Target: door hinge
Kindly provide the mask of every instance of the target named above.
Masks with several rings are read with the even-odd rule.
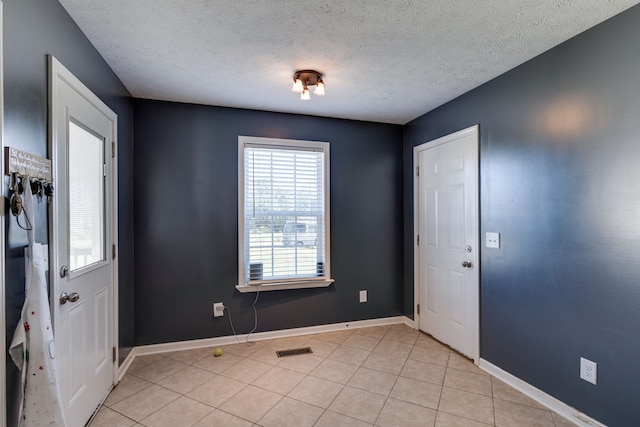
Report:
[[[116,363],[116,348],[115,345],[112,349],[112,362]]]
[[[416,169],[416,176],[419,176],[419,166],[417,166]]]
[[[417,311],[416,309],[418,315],[419,313],[420,315],[420,304],[417,304]]]
[[[106,177],[107,175],[107,165],[105,164],[103,164],[103,176]]]
[[[112,141],[112,158],[116,157],[115,156],[115,141]]]
[[[421,236],[417,235],[417,246],[421,245],[420,244],[420,237]]]
[[[112,259],[115,259],[116,257],[116,246],[114,243],[112,246]]]

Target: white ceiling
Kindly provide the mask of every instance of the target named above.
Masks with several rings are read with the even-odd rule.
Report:
[[[134,97],[403,124],[480,85],[639,2],[633,0],[244,0],[59,0],[129,90]],[[291,89],[293,71],[309,68],[325,73],[326,95],[304,102]]]

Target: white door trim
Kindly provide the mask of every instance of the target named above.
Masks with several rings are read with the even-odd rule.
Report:
[[[53,103],[57,96],[56,79],[61,79],[76,90],[79,94],[113,122],[112,131],[112,187],[112,210],[111,214],[112,220],[111,235],[116,255],[118,254],[118,197],[117,134],[117,115],[100,99],[54,57],[49,55],[49,125],[49,146],[50,156],[52,160],[55,184],[56,176],[59,172],[55,166],[58,154],[54,138],[57,124],[58,111],[53,107]],[[60,224],[54,204],[50,204],[50,213],[52,220],[49,230],[50,238],[50,281],[52,288],[50,294],[52,319],[54,330],[57,324],[56,296],[60,294],[56,279],[60,265],[56,242],[58,237],[57,232]],[[116,256],[112,263],[112,342],[115,349],[115,356],[113,372],[113,384],[117,384],[118,378],[118,256]],[[108,252],[112,249],[107,248]]]
[[[0,345],[2,349],[0,352],[0,427],[5,427],[7,415],[6,398],[6,333],[5,322],[6,312],[5,289],[5,205],[3,202],[0,206],[0,307],[2,307],[0,318]],[[3,123],[4,116],[3,113],[4,107],[3,88],[4,84],[3,73],[3,5],[2,0],[0,0],[0,165],[4,165],[4,156]]]
[[[417,331],[420,327],[420,315],[417,309],[420,299],[419,266],[419,250],[418,241],[419,219],[419,204],[415,202],[419,199],[419,181],[417,170],[418,161],[420,152],[449,142],[470,134],[476,134],[476,145],[475,150],[479,154],[479,125],[475,125],[459,131],[419,145],[413,148],[413,199],[414,211],[413,218],[414,258],[413,262],[414,266],[414,327]],[[473,252],[473,261],[475,265],[479,267],[480,253],[479,216],[479,160],[477,166],[478,174],[475,185],[475,201],[477,210],[476,221],[474,227],[476,234],[476,240],[478,247]],[[480,311],[479,302],[479,291],[478,293],[478,317],[476,322],[477,326],[475,330],[473,361],[477,364],[479,363],[480,349],[480,333],[479,329],[480,323],[479,315]],[[479,268],[475,268],[476,280],[478,287],[480,283]]]

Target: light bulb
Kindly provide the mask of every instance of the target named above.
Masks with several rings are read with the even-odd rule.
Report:
[[[320,96],[324,96],[325,94],[325,87],[323,82],[321,81],[319,81],[316,86],[315,91],[314,89],[314,94]]]
[[[295,79],[292,89],[293,92],[301,93],[303,90],[303,84],[301,80],[299,79]]]
[[[308,88],[305,87],[302,92],[301,95],[300,100],[302,100],[306,101],[311,99],[310,96],[310,94]]]

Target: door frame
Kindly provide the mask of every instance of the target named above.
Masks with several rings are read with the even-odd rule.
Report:
[[[480,255],[481,248],[480,231],[479,179],[480,175],[479,150],[479,125],[475,125],[453,133],[421,144],[413,148],[413,204],[414,208],[413,219],[414,272],[414,328],[420,331],[420,315],[418,312],[418,305],[420,301],[420,267],[418,239],[419,225],[419,186],[419,177],[417,171],[417,167],[419,163],[419,156],[420,152],[442,145],[470,134],[475,134],[476,170],[475,193],[476,213],[476,220],[474,226],[476,236],[477,248],[474,252],[472,262],[478,267],[473,269],[478,287],[477,316],[476,322],[477,328],[474,329],[473,361],[476,365],[479,363],[480,353]]]
[[[7,417],[6,394],[6,356],[7,352],[6,341],[6,331],[5,322],[6,312],[5,289],[5,214],[6,216],[5,202],[0,205],[0,307],[2,307],[0,318],[0,345],[2,349],[0,352],[0,427],[5,427]],[[4,141],[3,137],[4,125],[4,107],[3,88],[4,84],[3,69],[3,2],[0,0],[0,165],[4,165]]]
[[[112,195],[111,220],[111,229],[113,249],[112,257],[112,280],[111,284],[112,296],[112,345],[114,349],[112,384],[118,384],[119,347],[118,342],[118,238],[118,160],[117,149],[118,145],[117,122],[117,115],[100,99],[53,56],[48,54],[49,72],[49,154],[52,161],[53,168],[54,186],[60,172],[56,166],[58,157],[56,139],[57,120],[59,112],[54,108],[54,101],[57,97],[56,79],[63,80],[97,109],[110,119],[112,123],[112,142],[105,141],[112,144],[112,159],[111,182]],[[59,292],[57,276],[59,267],[59,256],[56,244],[61,218],[58,218],[55,207],[56,201],[54,193],[54,203],[50,204],[49,211],[51,222],[49,229],[50,253],[50,303],[54,332],[58,323],[56,303]],[[108,257],[111,249],[106,248]]]

